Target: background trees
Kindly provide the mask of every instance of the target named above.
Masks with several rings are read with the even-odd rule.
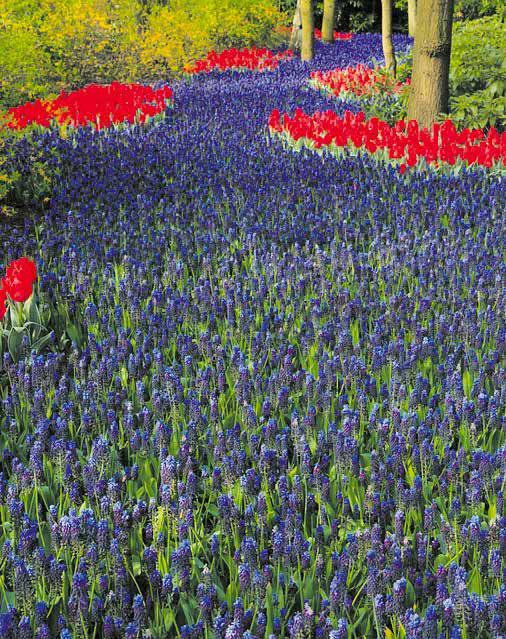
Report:
[[[187,63],[205,56],[209,50],[251,46],[286,47],[302,51],[302,4],[313,9],[305,14],[307,23],[322,29],[322,41],[332,43],[333,31],[380,32],[383,23],[384,55],[387,67],[402,79],[411,74],[410,64],[399,49],[395,58],[393,34],[410,32],[413,36],[421,22],[433,31],[424,30],[416,40],[410,115],[418,113],[424,122],[439,116],[437,110],[449,107],[452,119],[462,127],[506,126],[506,40],[504,36],[505,0],[455,0],[453,31],[448,2],[428,4],[429,0],[211,0],[29,0],[0,0],[0,110],[32,99],[83,86],[88,83],[138,80],[155,82],[179,73]],[[407,103],[383,101],[378,117],[396,119],[407,117]],[[310,26],[304,46],[304,60],[313,57],[313,38]],[[295,27],[289,43],[288,31],[292,16]],[[439,28],[433,19],[446,11]],[[423,39],[429,44],[418,47]]]
[[[314,59],[314,29],[315,25],[314,18],[314,11],[313,0],[301,0],[301,4],[302,36],[301,59],[306,61]]]
[[[416,18],[417,4],[417,0],[408,0],[407,4],[408,22],[408,33],[411,37],[415,37],[416,27]]]
[[[302,29],[301,6],[301,0],[297,0],[293,19],[291,36],[289,45],[291,50],[300,50],[302,43]]]
[[[382,44],[385,61],[385,67],[394,77],[396,73],[396,61],[392,35],[392,0],[381,0],[382,10]]]
[[[454,4],[454,0],[419,0],[417,29],[414,43],[412,79],[408,107],[408,118],[417,120],[422,127],[428,127],[435,121],[439,114],[448,112],[449,94],[449,76],[452,28],[452,23]]]
[[[321,31],[322,33],[322,41],[325,43],[330,43],[334,41],[334,28],[336,9],[336,0],[324,0],[323,4],[323,8],[322,27]]]
[[[503,36],[506,5],[502,0],[407,0],[312,0],[279,0],[281,9],[297,8],[293,21],[297,26],[292,33],[291,47],[300,49],[302,37],[300,3],[306,6],[306,21],[309,26],[311,17],[308,7],[313,6],[314,24],[321,26],[323,42],[332,42],[334,29],[341,31],[381,31],[386,70],[401,82],[411,76],[410,96],[399,100],[384,100],[381,96],[367,106],[366,113],[391,121],[408,117],[417,119],[421,125],[426,126],[450,113],[453,120],[461,127],[482,128],[491,124],[502,131],[506,126],[506,40]],[[414,37],[412,60],[403,53],[396,56],[393,33],[407,33]],[[303,59],[312,59],[312,38],[308,31]]]

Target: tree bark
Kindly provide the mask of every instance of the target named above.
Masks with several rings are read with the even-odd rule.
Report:
[[[417,4],[417,0],[408,0],[408,32],[411,37],[415,38],[416,28],[416,22]]]
[[[297,0],[297,2],[292,25],[292,29],[289,47],[293,51],[301,49],[302,41],[302,30],[301,7],[301,0]]]
[[[336,0],[324,0],[323,9],[322,34],[322,42],[327,43],[334,43],[334,27],[336,8]]]
[[[396,73],[396,61],[392,37],[392,0],[382,0],[382,44],[385,61],[385,67],[394,77]]]
[[[419,0],[417,26],[413,55],[413,68],[408,107],[408,118],[417,120],[421,127],[428,128],[432,126],[438,115],[448,111],[449,91],[449,72],[451,49],[452,21],[454,4],[453,0]]]
[[[314,57],[314,11],[313,0],[301,0],[302,37],[301,60],[306,61],[312,60]]]

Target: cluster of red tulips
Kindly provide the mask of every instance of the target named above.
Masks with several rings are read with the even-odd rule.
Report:
[[[38,100],[10,109],[7,113],[7,127],[19,130],[34,124],[48,128],[53,121],[61,125],[67,124],[74,127],[90,125],[98,129],[106,128],[112,125],[127,122],[145,123],[148,119],[163,112],[167,106],[167,102],[172,99],[173,91],[167,86],[158,89],[138,84],[125,84],[114,82],[109,85],[90,84],[82,89],[67,93],[62,91],[54,100]]]
[[[416,120],[400,121],[393,126],[376,118],[367,119],[362,111],[356,114],[346,111],[343,117],[332,111],[319,112],[309,115],[297,108],[292,117],[274,110],[269,117],[269,127],[272,132],[286,135],[292,142],[303,141],[318,149],[326,147],[340,148],[349,147],[374,153],[379,152],[400,165],[400,170],[403,174],[407,167],[413,167],[422,159],[433,165],[445,164],[454,165],[459,162],[491,168],[498,164],[506,165],[506,132],[501,134],[491,127],[487,133],[479,129],[458,131],[450,119],[441,124],[435,123],[430,130],[420,128]]]
[[[293,57],[293,53],[290,49],[277,53],[265,48],[252,47],[250,48],[239,49],[233,48],[219,52],[213,51],[209,52],[205,58],[185,67],[185,71],[190,74],[194,74],[208,72],[215,70],[223,71],[231,69],[240,70],[249,70],[260,71],[273,70],[278,66],[280,61],[289,59]]]
[[[349,40],[353,37],[352,33],[334,31],[334,40],[340,40],[344,41]],[[292,31],[292,26],[283,26],[278,28],[278,32],[284,36],[288,38]],[[314,33],[316,39],[321,39],[322,35],[321,30],[315,28]]]
[[[379,73],[374,69],[361,64],[354,67],[339,68],[328,71],[316,71],[311,73],[311,83],[316,87],[324,90],[334,95],[343,97],[347,95],[352,95],[356,97],[368,96],[372,94],[387,90],[393,93],[400,93],[404,87],[410,83],[409,79],[404,83],[393,80],[386,75]]]
[[[349,40],[353,37],[353,33],[347,33],[334,31],[334,40]],[[315,29],[314,34],[317,39],[321,39],[322,35],[321,30],[317,29]]]
[[[33,290],[33,284],[37,277],[36,265],[32,260],[26,257],[22,257],[10,263],[7,267],[5,276],[0,282],[0,321],[5,316],[7,309],[6,305],[8,299],[13,301],[22,303],[28,300],[32,294]]]

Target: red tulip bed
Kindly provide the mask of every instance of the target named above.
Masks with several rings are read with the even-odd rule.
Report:
[[[221,52],[211,51],[202,59],[190,64],[185,67],[185,71],[189,74],[208,73],[215,70],[221,71],[234,70],[266,71],[276,69],[280,62],[293,58],[293,52],[289,49],[277,53],[265,48],[252,47],[240,49],[234,48],[228,49]],[[341,33],[334,30],[334,39],[342,41],[350,40],[354,35],[350,33]],[[315,28],[315,38],[321,39],[321,31]]]
[[[493,127],[486,133],[481,130],[473,130],[465,129],[460,133],[449,119],[442,124],[434,124],[431,130],[421,129],[416,121],[399,121],[393,126],[374,117],[367,120],[363,112],[355,113],[346,111],[343,117],[332,111],[317,112],[312,115],[307,114],[300,109],[296,109],[292,117],[275,109],[271,114],[268,122],[271,133],[282,136],[297,148],[305,146],[316,149],[327,149],[333,152],[341,152],[344,148],[353,152],[365,151],[398,164],[401,172],[420,163],[426,163],[435,166],[447,165],[451,166],[476,165],[489,168],[493,167],[502,168],[506,167],[506,133],[499,134]]]
[[[354,67],[339,68],[329,71],[315,71],[311,73],[310,80],[313,87],[320,89],[337,97],[344,98],[350,97],[355,98],[366,97],[386,90],[390,93],[396,94],[400,94],[406,86],[410,83],[409,79],[405,82],[400,82],[390,79],[386,74],[380,74],[376,69],[360,64]]]
[[[334,40],[338,40],[345,41],[352,39],[353,35],[352,33],[347,33],[334,31]],[[317,39],[321,39],[322,35],[321,31],[319,29],[315,29],[314,34]]]
[[[53,100],[38,100],[10,109],[7,113],[7,127],[18,130],[34,125],[49,127],[52,122],[62,125],[68,125],[75,127],[90,125],[97,129],[105,128],[122,123],[143,123],[164,112],[173,96],[172,90],[167,86],[158,89],[138,84],[123,84],[116,82],[109,85],[92,84],[70,93],[62,92]]]
[[[333,36],[334,34],[334,40],[347,41],[352,39],[354,34],[347,32],[340,32],[334,31]],[[289,38],[292,31],[292,26],[284,26],[279,28],[279,33]],[[321,41],[322,35],[321,30],[315,28],[314,33],[316,39]]]
[[[241,49],[232,48],[219,52],[214,51],[209,52],[205,58],[185,67],[185,71],[189,74],[208,73],[215,70],[221,71],[232,70],[268,71],[277,68],[280,62],[293,58],[293,53],[290,49],[276,53],[268,49],[252,47]]]

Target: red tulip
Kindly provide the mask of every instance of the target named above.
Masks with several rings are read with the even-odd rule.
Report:
[[[220,53],[213,51],[209,52],[206,57],[186,67],[186,71],[191,74],[206,72],[207,73],[215,69],[222,71],[229,69],[246,70],[255,70],[262,71],[275,69],[281,60],[293,58],[293,53],[290,49],[276,54],[265,48],[259,48],[253,47],[240,50],[234,48],[223,51]]]
[[[506,136],[491,128],[486,137],[483,131],[465,129],[459,134],[453,123],[448,120],[441,125],[435,124],[430,131],[426,129],[420,129],[417,121],[413,120],[408,122],[401,121],[392,126],[376,118],[366,119],[363,111],[356,114],[346,111],[343,117],[332,111],[320,112],[309,115],[297,107],[292,118],[275,110],[269,118],[269,125],[272,131],[278,133],[286,132],[293,140],[306,139],[312,142],[317,149],[332,144],[338,147],[353,146],[373,153],[379,150],[386,151],[390,160],[404,160],[401,166],[401,173],[406,170],[406,166],[414,167],[422,157],[428,162],[436,166],[441,161],[453,166],[459,159],[471,164],[475,163],[485,167],[490,167],[497,163],[506,164]]]
[[[33,289],[33,283],[35,282],[37,275],[35,263],[28,258],[23,257],[10,263],[6,271],[6,275],[2,282],[2,287],[10,299],[17,302],[25,302],[31,296]]]
[[[353,33],[341,33],[339,32],[335,31],[333,32],[334,40],[349,40],[353,37]],[[314,32],[315,38],[320,39],[322,38],[321,30],[315,28]]]
[[[22,257],[10,263],[6,270],[6,276],[9,277],[19,278],[33,283],[36,279],[37,275],[36,266],[33,260],[26,257]]]
[[[378,85],[384,85],[388,82],[387,78],[371,68],[361,64],[354,67],[347,67],[343,69],[338,68],[327,72],[316,71],[311,74],[311,79],[316,86],[327,90],[336,95],[350,93],[356,96],[370,95],[379,92],[380,88]],[[396,93],[400,93],[403,88],[403,83],[397,82],[390,87],[391,92]]]
[[[168,86],[156,90],[150,87],[136,84],[123,84],[115,82],[110,85],[100,85],[92,84],[82,89],[69,93],[62,91],[55,100],[43,102],[39,100],[12,108],[7,112],[8,124],[10,128],[22,129],[32,124],[48,127],[52,121],[62,124],[69,124],[75,127],[91,125],[99,130],[117,123],[134,120],[137,113],[153,115],[163,112],[166,107],[166,100],[172,99],[172,91]]]

